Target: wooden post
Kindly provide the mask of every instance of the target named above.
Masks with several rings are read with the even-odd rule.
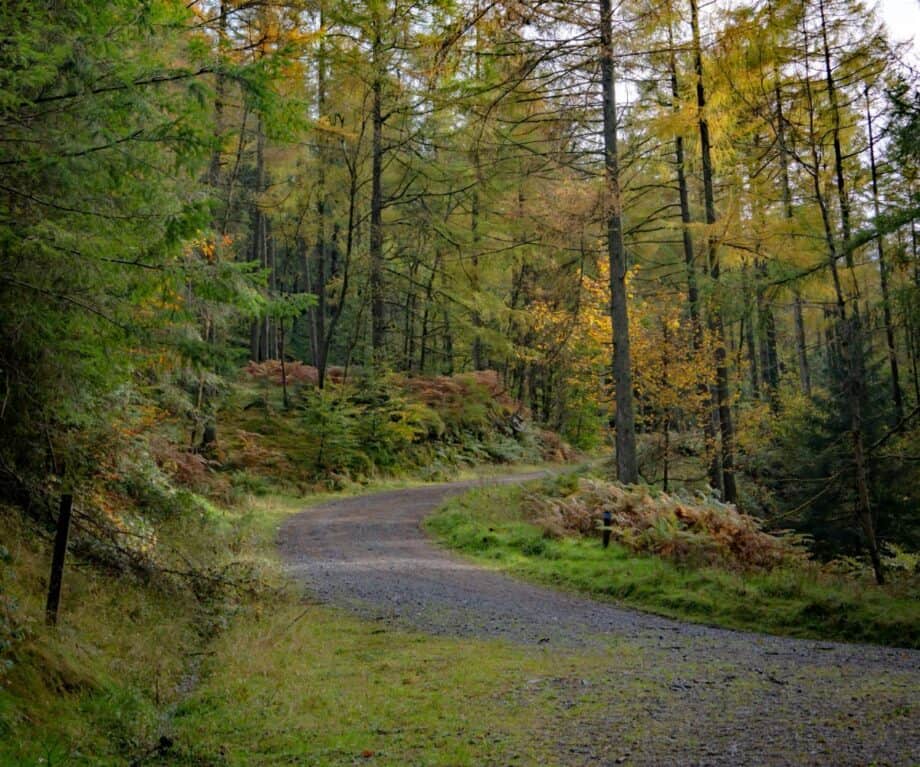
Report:
[[[281,376],[283,395],[283,406],[285,410],[289,409],[289,402],[285,361],[284,337],[285,333],[283,316],[279,316],[279,349]]]
[[[56,625],[60,600],[63,572],[73,504],[73,497],[70,493],[66,493],[61,496],[49,585],[46,609],[46,623],[51,626]]]

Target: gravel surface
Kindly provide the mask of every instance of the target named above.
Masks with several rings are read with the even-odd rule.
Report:
[[[563,765],[920,765],[920,651],[775,637],[683,623],[523,582],[474,565],[430,543],[420,528],[421,520],[448,497],[483,483],[478,480],[379,493],[329,502],[291,517],[279,532],[279,546],[290,572],[321,600],[349,608],[367,618],[440,635],[492,638],[525,644],[559,659],[559,675],[521,681],[513,705],[551,706],[566,712],[532,737],[549,742]],[[564,670],[567,653],[600,651],[602,660],[591,679],[570,678]],[[490,482],[516,482],[542,475],[520,475]]]

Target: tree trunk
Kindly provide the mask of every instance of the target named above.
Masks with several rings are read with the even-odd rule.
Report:
[[[750,381],[752,398],[759,399],[761,395],[760,384],[760,369],[755,334],[755,320],[754,303],[751,298],[750,289],[746,287],[744,294],[745,302],[745,315],[743,319],[744,327],[744,338],[748,348],[747,352],[750,372]],[[748,275],[743,278],[746,286],[748,284]],[[745,273],[748,267],[745,266]]]
[[[261,116],[258,116],[256,124],[256,164],[254,180],[254,199],[252,209],[252,260],[257,262],[263,270],[268,268],[266,217],[261,207],[261,196],[265,189],[265,163],[264,159],[265,139]],[[266,318],[260,318],[253,321],[250,333],[250,350],[252,361],[261,362],[269,357]]]
[[[891,304],[888,279],[889,275],[882,237],[880,234],[876,239],[882,297],[882,307],[894,407],[894,424],[900,423],[904,416],[904,408],[891,312]],[[870,156],[870,165],[875,219],[879,219],[880,211],[877,168],[874,148],[875,144],[869,89],[866,85],[865,94]]]
[[[381,32],[382,20],[379,15],[375,15],[372,51],[373,80],[372,89],[372,175],[370,237],[370,278],[372,341],[373,362],[376,367],[383,362],[386,330],[386,324],[383,288],[382,168],[383,152],[383,130],[384,118],[382,112],[383,70]]]
[[[310,309],[312,338],[313,364],[317,371],[325,370],[326,364],[325,328],[327,311],[326,283],[327,279],[327,249],[326,237],[328,210],[328,203],[326,187],[326,166],[327,160],[324,131],[317,133],[316,213],[317,219],[314,251],[316,266],[316,283],[309,290],[317,296],[317,304]],[[325,46],[321,39],[317,56],[317,117],[321,119],[325,112],[326,84],[326,69]],[[319,21],[320,30],[324,25],[324,15],[321,7]],[[309,264],[305,264],[306,268],[309,272]]]
[[[418,371],[424,375],[426,369],[430,311],[432,306],[433,287],[436,275],[439,268],[440,258],[440,252],[436,252],[428,281],[426,285],[425,299],[421,327],[420,349]]]
[[[862,400],[865,384],[865,375],[861,352],[861,322],[857,313],[851,318],[847,317],[847,302],[837,268],[838,250],[827,204],[821,187],[819,170],[821,166],[815,120],[815,105],[812,92],[808,58],[807,27],[805,27],[805,92],[807,100],[808,139],[811,156],[814,195],[820,211],[827,249],[828,262],[836,301],[835,336],[829,352],[831,375],[838,374],[843,380],[843,396],[849,412],[854,478],[857,494],[856,516],[863,531],[877,582],[882,585],[884,578],[876,539],[874,519],[869,499],[862,419]],[[821,0],[822,18],[822,32],[824,28],[823,0]],[[825,61],[829,61],[825,35]]]
[[[789,154],[786,142],[786,121],[783,109],[782,93],[778,68],[774,65],[773,73],[774,79],[775,112],[777,141],[779,149],[784,215],[790,222],[794,218],[789,170]],[[803,392],[810,398],[812,393],[801,295],[798,288],[794,288],[793,308],[797,358],[800,383]]]
[[[694,249],[690,227],[692,221],[689,200],[689,195],[686,174],[684,140],[680,134],[675,139],[675,153],[682,232],[682,241],[686,270],[688,305],[692,331],[692,344],[694,352],[698,355],[703,352],[703,340],[700,304]],[[707,416],[703,420],[703,425],[706,447],[708,480],[711,487],[716,488],[721,492],[723,487],[721,463],[716,447],[716,431],[713,419]],[[673,101],[672,107],[675,112],[680,112],[676,57],[671,26],[669,21],[668,35],[669,39],[669,61],[671,85]],[[710,399],[708,383],[701,381],[698,392],[702,401],[706,402]]]
[[[307,317],[312,360],[315,367],[320,370],[318,349],[322,343],[317,321],[316,307],[310,307]],[[298,238],[297,245],[300,251],[304,280],[304,291],[313,295],[314,291],[313,278],[308,246],[302,238]]]
[[[443,338],[443,354],[445,362],[444,370],[446,375],[453,375],[454,371],[454,361],[453,338],[450,323],[449,316],[445,308],[443,312],[444,331]]]
[[[818,6],[820,15],[826,85],[832,120],[832,136],[835,164],[835,175],[837,192],[841,221],[843,242],[848,242],[851,235],[850,208],[844,175],[841,135],[840,113],[837,96],[837,89],[831,62],[825,7],[825,0],[819,0]],[[845,256],[848,268],[853,269],[853,261],[852,250],[848,250]]]
[[[616,430],[616,456],[618,477],[621,482],[629,484],[638,482],[633,400],[626,285],[626,257],[623,239],[621,216],[622,208],[617,137],[618,130],[615,93],[611,0],[600,0],[600,34],[603,105],[603,122],[606,178],[610,209],[607,214],[607,243],[610,272],[611,316],[613,343],[613,363],[612,367],[616,406],[615,422]]]
[[[283,406],[286,411],[289,407],[289,401],[287,381],[287,376],[284,345],[284,325],[283,318],[280,318],[278,323],[279,331],[279,352],[281,375],[283,398]]]
[[[715,396],[719,420],[723,489],[724,500],[729,503],[737,503],[738,497],[734,473],[734,433],[730,403],[729,381],[724,327],[717,297],[712,303],[709,314],[709,322],[716,341],[715,360],[716,373]],[[711,229],[717,221],[714,199],[713,169],[708,121],[706,115],[706,101],[704,85],[697,0],[691,0],[691,19],[698,113],[698,125],[700,138],[706,221],[710,231],[707,237],[710,278],[718,285],[720,274],[718,243]]]
[[[73,495],[65,492],[60,498],[59,511],[52,560],[46,606],[46,623],[50,626],[57,625],[67,547],[71,521],[73,502]]]
[[[335,334],[336,328],[344,310],[349,287],[351,270],[351,259],[354,247],[356,227],[356,213],[358,182],[357,164],[349,162],[346,155],[346,163],[349,173],[349,194],[348,215],[346,229],[346,241],[345,252],[341,272],[341,285],[323,340],[323,353],[322,357],[323,365],[318,371],[318,385],[320,389],[324,388],[326,369],[328,363],[330,347]],[[338,226],[333,226],[333,252],[337,253]],[[333,258],[335,264],[338,260]]]
[[[479,261],[480,237],[480,189],[482,182],[482,173],[478,139],[474,139],[472,161],[475,177],[470,199],[471,253],[471,262],[470,285],[474,300],[474,304],[478,304],[478,295],[480,288]],[[479,311],[474,311],[472,319],[474,330],[471,353],[473,368],[479,370],[484,368],[482,336],[480,330],[482,323],[482,317]],[[474,24],[474,77],[478,83],[481,74],[481,63],[479,23]],[[480,16],[478,2],[476,8],[476,17]]]
[[[800,383],[803,391],[809,399],[812,395],[810,373],[808,360],[806,339],[801,295],[796,289],[793,302],[796,344]]]
[[[218,71],[216,78],[214,101],[214,127],[213,131],[214,143],[208,170],[208,184],[215,189],[219,186],[222,151],[221,143],[223,139],[224,121],[224,105],[226,94],[226,77],[222,71]],[[225,4],[221,2],[218,6],[218,20],[217,49],[222,54],[222,47],[226,39],[227,19]]]
[[[758,288],[757,293],[757,306],[762,378],[767,399],[774,411],[778,409],[777,393],[779,382],[779,374],[777,350],[775,321],[772,309],[769,304],[763,284],[766,279],[766,263],[761,259],[757,265]]]

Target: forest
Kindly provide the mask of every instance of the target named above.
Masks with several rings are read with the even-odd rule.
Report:
[[[527,529],[455,503],[426,523],[435,539],[485,561],[515,560],[518,574],[624,600],[673,617],[769,631],[915,647],[920,643],[920,50],[891,36],[876,9],[857,0],[365,0],[15,0],[0,7],[0,741],[0,763],[33,764],[29,733],[53,727],[57,763],[97,763],[106,747],[138,764],[275,764],[270,759],[177,755],[158,730],[162,674],[184,682],[177,656],[226,632],[232,616],[277,598],[271,536],[299,499],[408,482],[462,479],[488,465],[495,474],[551,464],[570,478],[479,499],[529,519]],[[55,721],[61,700],[95,696],[113,669],[69,657],[71,640],[118,657],[131,643],[113,633],[123,619],[175,632],[175,658],[161,646],[134,658],[145,669],[129,706],[146,730],[91,747],[99,712]],[[43,625],[51,550],[66,500],[74,505],[61,622],[68,622],[68,582],[87,599],[70,640]],[[596,535],[613,527],[614,543],[655,570],[654,583],[610,585],[606,561],[573,558],[604,556]],[[743,604],[745,587],[785,600],[774,571],[799,571],[795,600],[828,588],[806,616]],[[705,606],[689,584],[687,570],[714,571]],[[164,622],[172,598],[189,605],[181,631]],[[126,603],[97,603],[121,582]],[[444,764],[491,763],[477,753]],[[441,764],[429,755],[393,763]]]

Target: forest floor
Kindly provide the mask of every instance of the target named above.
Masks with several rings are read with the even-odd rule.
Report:
[[[369,664],[380,662],[381,641],[399,644],[389,663],[403,664],[414,712],[420,707],[441,711],[444,696],[456,695],[460,712],[446,719],[447,741],[475,746],[472,757],[413,758],[401,747],[406,728],[430,726],[416,722],[417,714],[384,714],[374,710],[372,690],[360,693],[367,706],[342,710],[342,716],[394,717],[390,724],[367,730],[368,747],[355,753],[387,763],[485,763],[745,765],[912,765],[920,762],[920,651],[775,637],[678,622],[512,579],[436,548],[420,529],[421,521],[449,496],[470,488],[474,481],[392,491],[323,503],[286,519],[279,530],[279,544],[287,569],[321,603],[348,608],[369,631],[366,637]],[[372,667],[358,672],[370,688],[381,681]],[[452,652],[457,664],[480,666],[445,674]],[[346,763],[330,755],[315,763]],[[469,674],[478,692],[470,700]]]

